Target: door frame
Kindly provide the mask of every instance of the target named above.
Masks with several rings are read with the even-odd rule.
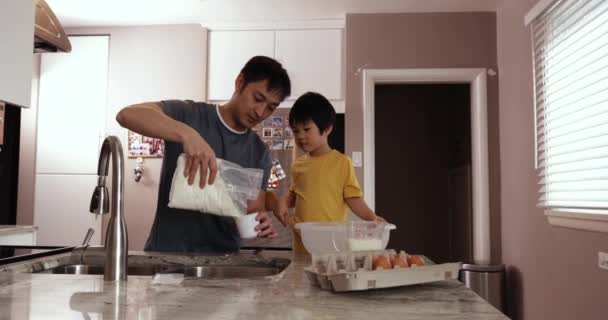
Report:
[[[364,136],[364,164],[363,168],[364,176],[364,200],[375,211],[375,86],[379,84],[464,83],[470,84],[471,132],[472,185],[473,233],[473,258],[476,264],[489,264],[491,243],[490,234],[489,180],[488,157],[487,110],[487,70],[483,68],[442,68],[438,69],[363,69],[363,108]]]

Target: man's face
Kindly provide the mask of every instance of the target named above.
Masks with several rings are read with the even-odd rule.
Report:
[[[267,86],[268,80],[263,80],[249,83],[244,85],[243,77],[240,74],[236,82],[236,92],[233,98],[237,104],[236,116],[236,120],[239,125],[245,128],[251,128],[270,116],[282,101],[280,93],[276,90],[272,91],[268,91]]]

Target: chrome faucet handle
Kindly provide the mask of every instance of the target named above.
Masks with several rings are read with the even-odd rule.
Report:
[[[95,231],[93,228],[89,228],[85,237],[83,241],[82,246],[88,246],[89,243]]]
[[[139,182],[142,176],[144,171],[143,167],[139,164],[138,163],[135,169],[134,167],[135,182]]]

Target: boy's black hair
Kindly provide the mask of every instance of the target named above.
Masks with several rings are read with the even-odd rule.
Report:
[[[321,134],[335,123],[336,113],[334,108],[328,100],[321,94],[314,92],[307,92],[297,99],[291,109],[289,115],[289,123],[292,127],[297,124],[302,124],[312,120],[319,129]]]
[[[281,63],[271,58],[264,56],[254,56],[247,62],[240,72],[244,78],[244,83],[243,88],[245,88],[248,83],[264,80],[268,80],[267,91],[279,91],[282,101],[291,94],[291,86],[289,77],[286,70],[283,68]]]

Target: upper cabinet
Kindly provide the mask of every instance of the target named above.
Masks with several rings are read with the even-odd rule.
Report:
[[[101,142],[104,137],[105,127],[108,68],[109,36],[77,36],[70,38],[73,48],[71,53],[42,54],[38,110],[37,151],[36,174],[97,174],[97,161]]]
[[[275,36],[273,31],[215,31],[209,33],[209,79],[208,83],[209,89],[208,100],[229,100],[234,91],[235,79],[246,62],[252,57],[258,55],[274,57],[274,46]]]
[[[0,86],[0,100],[5,102],[24,107],[30,107],[33,60],[34,26],[34,6],[33,1],[15,0],[2,0],[0,3],[0,42],[1,46],[0,55]]]
[[[319,92],[329,99],[342,99],[342,59],[343,45],[342,30],[338,29],[328,30],[294,30],[276,31],[275,54],[276,59],[282,63],[289,74],[292,84],[292,98],[296,98],[307,91]]]
[[[303,93],[309,91],[315,91],[325,95],[328,99],[337,100],[343,99],[343,29],[318,29],[312,30],[243,31],[211,31],[209,38],[209,89],[208,100],[219,101],[230,99],[234,91],[234,80],[248,59],[256,55],[263,55],[275,58],[282,63],[289,74],[292,86],[292,93],[289,99],[293,100]]]

